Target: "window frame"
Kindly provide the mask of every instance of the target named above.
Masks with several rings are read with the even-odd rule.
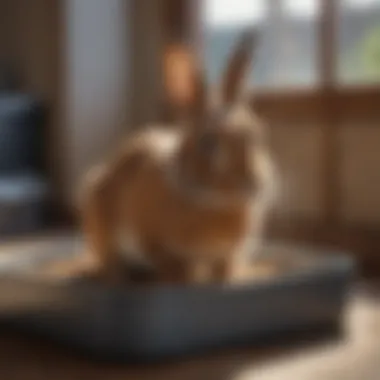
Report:
[[[288,117],[292,118],[302,113],[302,109],[311,109],[315,107],[315,114],[319,111],[323,102],[324,108],[328,108],[330,113],[340,114],[345,113],[348,118],[355,117],[367,118],[376,117],[379,113],[379,107],[375,106],[380,103],[380,83],[368,84],[347,84],[338,82],[337,69],[337,54],[338,46],[337,42],[339,17],[339,4],[341,0],[317,0],[320,4],[320,14],[317,23],[317,39],[316,43],[318,51],[317,75],[319,79],[315,86],[307,87],[290,86],[285,88],[273,89],[256,89],[251,99],[256,103],[265,105],[273,101],[286,103],[290,112]],[[185,28],[189,29],[188,38],[198,49],[203,50],[203,37],[204,25],[202,25],[202,0],[174,0],[178,2],[181,1],[187,15]],[[282,0],[270,0],[272,5]]]

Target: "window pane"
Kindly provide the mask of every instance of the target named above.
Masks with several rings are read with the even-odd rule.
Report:
[[[364,84],[380,82],[380,0],[340,0],[338,39],[338,77],[341,83],[350,84]]]
[[[276,88],[293,86],[297,87],[314,85],[317,80],[317,55],[316,30],[319,12],[319,1],[313,0],[205,0],[204,14],[205,34],[205,57],[209,78],[214,83],[221,74],[228,55],[241,31],[249,26],[257,28],[259,40],[250,78],[251,83],[257,87]]]

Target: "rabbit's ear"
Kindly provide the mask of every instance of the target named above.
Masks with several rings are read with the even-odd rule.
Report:
[[[168,47],[165,52],[163,68],[164,70],[164,83],[166,92],[170,105],[178,113],[184,113],[188,116],[192,116],[196,117],[204,110],[206,101],[206,91],[203,74],[196,56],[187,48],[180,45]]]
[[[242,89],[243,81],[249,69],[253,53],[255,48],[256,36],[256,32],[252,30],[244,32],[241,36],[235,49],[231,55],[227,65],[226,70],[222,79],[221,88],[221,99],[224,105],[229,105],[237,99]]]

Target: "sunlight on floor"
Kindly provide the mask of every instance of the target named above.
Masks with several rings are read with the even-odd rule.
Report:
[[[347,323],[347,336],[344,341],[318,348],[301,350],[293,354],[267,361],[251,368],[247,368],[230,380],[238,380],[338,380],[377,380],[380,372],[379,354],[380,350],[380,300],[366,299],[361,299],[354,303],[348,314]]]

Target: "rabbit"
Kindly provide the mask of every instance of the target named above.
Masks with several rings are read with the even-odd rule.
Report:
[[[218,91],[211,96],[207,90],[202,72],[195,55],[185,46],[169,47],[164,57],[164,71],[166,95],[176,124],[171,129],[164,125],[143,128],[130,134],[115,155],[107,162],[91,170],[85,180],[85,201],[83,207],[83,229],[90,252],[97,261],[99,269],[106,279],[113,281],[122,280],[125,275],[124,268],[134,261],[152,267],[161,282],[187,283],[210,282],[230,282],[248,257],[253,241],[260,239],[273,194],[274,182],[274,166],[265,136],[264,126],[241,95],[244,76],[248,68],[254,45],[254,34],[246,31],[242,36],[230,59]]]

